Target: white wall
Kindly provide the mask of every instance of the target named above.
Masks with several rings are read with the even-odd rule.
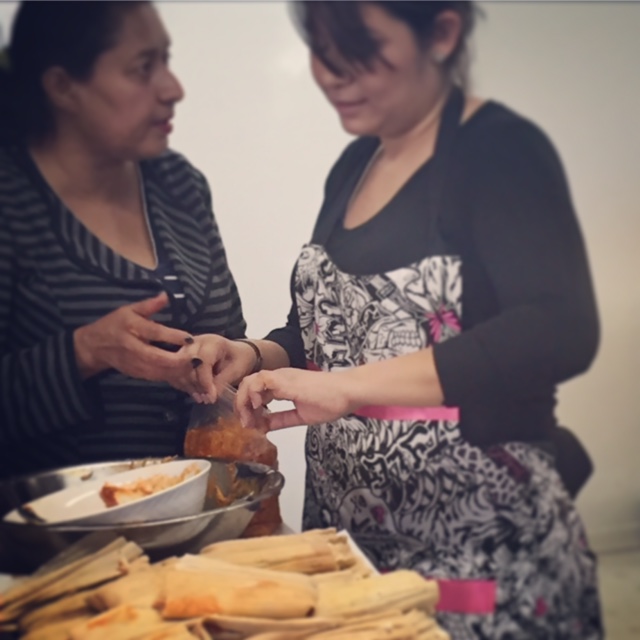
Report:
[[[478,95],[498,99],[538,122],[551,136],[564,159],[591,258],[603,325],[603,340],[597,361],[589,374],[562,387],[560,416],[584,441],[595,459],[596,473],[578,502],[595,544],[602,548],[640,542],[640,475],[635,460],[640,449],[640,349],[636,349],[640,311],[640,288],[635,277],[640,271],[640,78],[636,67],[640,58],[640,4],[634,3],[483,3],[487,17],[479,23],[476,41],[475,83]],[[306,52],[292,27],[283,3],[201,3],[165,2],[159,7],[174,40],[174,68],[186,86],[187,98],[179,108],[173,144],[206,174],[212,186],[216,211],[232,267],[243,297],[250,335],[259,336],[283,322],[289,306],[288,287],[290,272],[300,245],[308,239],[321,199],[323,182],[327,171],[348,139],[308,76]],[[282,502],[287,523],[299,526],[303,475],[303,429],[274,435],[287,483]],[[1,3],[0,21],[11,5]]]

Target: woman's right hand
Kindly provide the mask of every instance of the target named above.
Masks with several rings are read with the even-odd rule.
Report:
[[[253,372],[256,364],[256,354],[252,347],[244,342],[231,340],[215,334],[205,334],[194,337],[194,342],[182,350],[188,355],[192,367],[192,371],[189,379],[180,381],[180,388],[189,392],[195,401],[201,403],[212,403],[216,401],[218,393],[216,386],[221,389],[225,384],[232,385],[236,384],[246,376]]]
[[[183,352],[173,353],[153,345],[150,343],[165,343],[182,347],[194,340],[188,332],[166,327],[149,319],[169,303],[166,292],[155,297],[121,307],[92,323],[78,328],[74,333],[74,343],[77,361],[82,377],[86,379],[108,369],[115,369],[122,373],[135,378],[158,381],[172,382],[176,377],[187,375],[191,368],[190,362]]]

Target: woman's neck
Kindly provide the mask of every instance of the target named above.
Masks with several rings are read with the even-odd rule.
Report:
[[[126,200],[131,197],[132,189],[137,188],[137,167],[135,162],[110,158],[96,152],[72,137],[68,136],[57,136],[37,144],[30,145],[29,151],[38,168],[49,184],[61,198],[77,200],[96,199],[115,202]]]
[[[400,132],[387,135],[380,136],[381,145],[386,158],[391,161],[411,153],[417,149],[424,150],[434,147],[441,115],[450,92],[450,86],[443,87],[412,124],[404,128]]]

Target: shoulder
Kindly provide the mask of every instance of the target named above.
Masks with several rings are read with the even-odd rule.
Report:
[[[40,198],[37,184],[24,162],[24,153],[20,148],[0,146],[0,220],[3,225],[16,224],[25,230],[31,228],[32,224],[41,224],[43,220],[43,208],[40,204]]]
[[[24,171],[17,159],[19,150],[12,147],[0,146],[0,188],[4,193],[7,189],[11,190],[15,186],[20,185],[23,189],[29,182]]]
[[[553,143],[543,129],[534,122],[499,103],[489,100],[462,126],[458,151],[462,163],[474,170],[484,174],[506,169],[510,175],[521,171],[527,172],[545,167],[549,171],[562,173],[561,161]]]
[[[203,174],[181,154],[172,150],[167,150],[157,158],[146,160],[142,163],[143,170],[150,171],[156,178],[161,186],[178,193],[183,191],[190,186],[208,192],[208,184]]]

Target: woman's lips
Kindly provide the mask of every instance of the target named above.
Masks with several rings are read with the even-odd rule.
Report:
[[[158,121],[153,124],[164,134],[167,135],[171,133],[173,129],[173,125],[172,124],[171,119],[165,119],[167,120]]]
[[[337,101],[336,99],[333,103],[338,112],[342,115],[348,116],[356,114],[364,105],[366,102],[366,100],[349,101]]]

